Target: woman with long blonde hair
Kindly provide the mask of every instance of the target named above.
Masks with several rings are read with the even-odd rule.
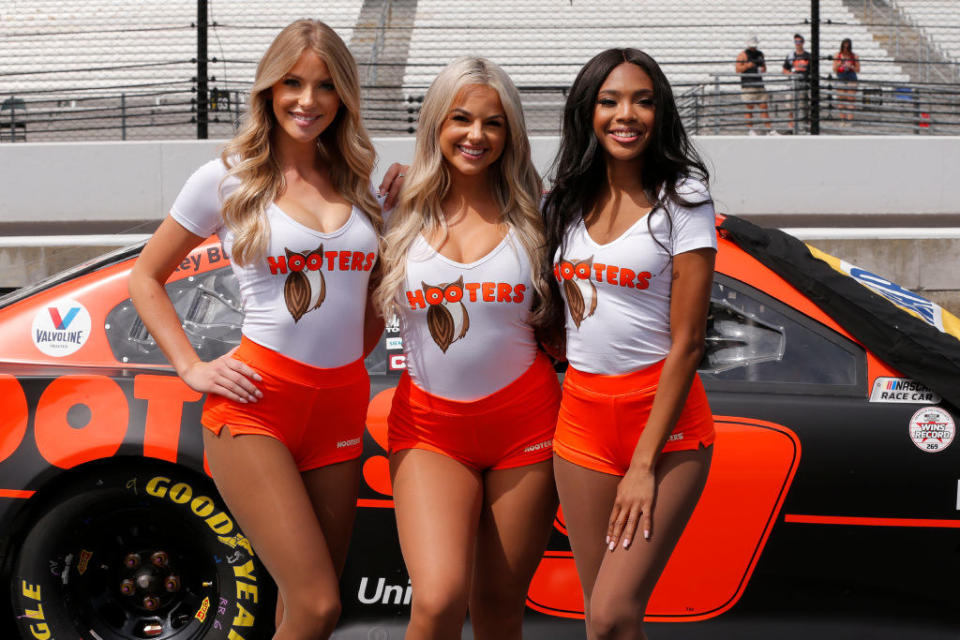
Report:
[[[547,300],[545,239],[538,209],[541,183],[532,163],[518,91],[505,73],[487,59],[469,58],[450,63],[431,84],[421,108],[414,158],[385,238],[383,280],[374,299],[385,316],[399,315],[407,366],[397,388],[388,420],[392,482],[400,544],[411,579],[413,598],[407,638],[459,638],[468,606],[475,638],[520,639],[526,592],[547,541],[557,504],[550,461],[559,394],[557,377],[533,335]]]
[[[344,42],[326,25],[316,20],[298,20],[281,31],[259,63],[244,124],[219,158],[200,167],[187,181],[171,210],[141,254],[130,276],[130,294],[147,328],[183,380],[195,390],[208,394],[202,417],[206,457],[218,489],[277,584],[281,600],[277,613],[276,640],[327,638],[332,632],[340,612],[338,577],[345,560],[355,510],[369,382],[362,359],[379,337],[383,322],[367,309],[372,275],[377,260],[381,210],[369,186],[375,152],[360,120],[360,90],[356,65]],[[213,233],[219,236],[239,283],[244,312],[241,343],[237,350],[208,363],[198,359],[163,285],[190,250]]]

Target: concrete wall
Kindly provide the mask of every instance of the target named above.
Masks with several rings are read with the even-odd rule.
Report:
[[[960,137],[737,137],[700,137],[696,141],[711,169],[713,192],[720,210],[749,217],[764,216],[795,225],[797,217],[844,216],[874,225],[890,226],[885,220],[897,220],[897,226],[910,226],[909,219],[930,215],[960,217]],[[221,143],[201,141],[70,143],[35,143],[0,145],[0,225],[14,223],[157,220],[165,215],[182,184],[192,170],[216,154]],[[377,139],[381,170],[394,161],[408,161],[412,154],[412,138]],[[547,169],[557,146],[557,138],[534,138],[534,158],[543,172]],[[73,233],[84,233],[82,226]]]
[[[796,230],[804,240],[930,297],[955,313],[960,313],[960,178],[960,137],[731,137],[699,137],[696,142],[711,170],[713,194],[719,211],[743,216],[760,223],[783,227],[818,227]],[[186,178],[198,166],[217,154],[223,141],[176,141],[166,142],[0,144],[0,288],[22,286],[132,240],[151,228],[165,215]],[[409,162],[413,146],[412,138],[377,139],[380,162],[376,181],[391,161]],[[555,137],[533,138],[534,161],[546,173],[559,143]],[[873,231],[868,227],[929,227],[918,236],[915,230]],[[58,241],[49,234],[90,234],[83,240]],[[828,226],[853,228],[853,237],[838,238]]]

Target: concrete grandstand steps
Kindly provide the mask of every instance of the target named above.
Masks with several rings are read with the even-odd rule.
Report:
[[[383,135],[394,135],[411,133],[415,128],[416,108],[408,102],[402,89],[403,75],[416,13],[417,0],[366,0],[360,13],[350,45],[360,69],[361,81],[364,86],[364,112],[368,129],[371,133]]]
[[[846,4],[871,31],[876,42],[898,63],[914,83],[931,82],[954,83],[960,82],[960,66],[939,45],[931,31],[937,27],[926,20],[949,20],[951,10],[955,14],[956,24],[960,25],[960,4],[951,0],[951,6],[934,7],[935,11],[929,10],[931,0],[916,2],[909,0],[901,0],[900,4],[886,0],[844,0]],[[947,32],[955,32],[957,53],[960,56],[960,28],[948,28]]]
[[[905,20],[919,29],[938,51],[950,62],[953,70],[957,72],[957,63],[960,63],[960,3],[955,0],[886,0],[891,6],[895,7]]]

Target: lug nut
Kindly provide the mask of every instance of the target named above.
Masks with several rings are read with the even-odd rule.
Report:
[[[134,594],[136,590],[135,582],[131,579],[126,579],[122,581],[120,588],[121,593],[126,596],[130,596]]]
[[[149,611],[154,611],[159,608],[160,603],[159,599],[155,596],[146,596],[143,600],[143,607]]]
[[[124,559],[124,565],[129,569],[134,569],[140,566],[141,560],[139,554],[133,553],[129,553]]]
[[[158,567],[166,567],[169,561],[169,558],[167,553],[163,551],[157,551],[151,555],[150,559],[152,564]]]
[[[164,585],[167,592],[173,593],[179,591],[181,587],[181,582],[178,576],[174,575],[171,575],[166,578]]]

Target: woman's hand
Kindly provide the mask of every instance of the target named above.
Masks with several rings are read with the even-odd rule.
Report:
[[[654,506],[656,490],[655,473],[651,470],[640,470],[630,466],[618,485],[615,502],[609,518],[607,538],[607,545],[611,552],[620,544],[625,549],[629,548],[639,530],[643,532],[644,539],[649,539],[652,528],[652,514]]]
[[[217,394],[239,403],[249,403],[256,402],[262,397],[262,393],[250,380],[261,381],[262,377],[246,364],[233,358],[231,352],[210,362],[206,362],[198,360],[181,373],[181,377],[190,388],[199,392]]]
[[[378,194],[386,196],[383,205],[383,210],[387,211],[393,208],[403,184],[405,175],[410,166],[397,163],[393,163],[387,170],[381,183],[378,189]]]

